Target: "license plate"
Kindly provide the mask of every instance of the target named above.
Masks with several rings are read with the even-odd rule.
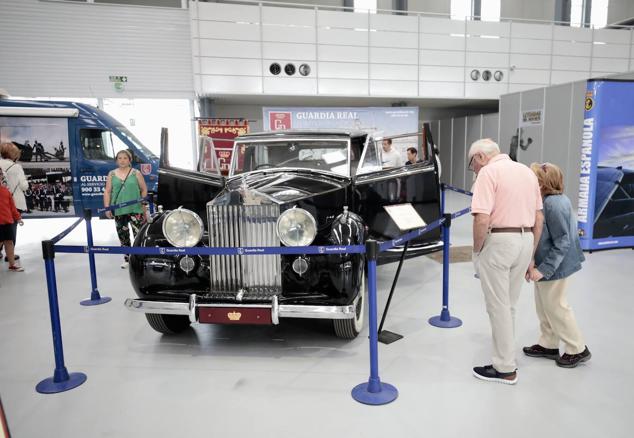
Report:
[[[201,307],[199,310],[199,322],[210,324],[257,324],[272,325],[271,308],[229,307]]]

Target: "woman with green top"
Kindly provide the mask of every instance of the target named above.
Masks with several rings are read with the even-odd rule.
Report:
[[[115,160],[118,167],[110,172],[107,177],[106,185],[104,195],[104,206],[106,207],[141,198],[147,196],[147,188],[142,174],[131,166],[132,158],[131,152],[127,150],[122,150],[117,153]],[[134,236],[138,232],[140,228],[145,222],[147,208],[145,204],[138,203],[114,210],[114,215],[117,232],[120,242],[122,246],[131,246],[130,231],[131,226]],[[124,262],[121,266],[122,269],[127,269],[129,257],[127,254]],[[112,211],[106,211],[106,217],[113,218]]]

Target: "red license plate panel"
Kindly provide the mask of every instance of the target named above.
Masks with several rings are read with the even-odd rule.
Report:
[[[257,324],[272,325],[271,309],[269,308],[230,307],[199,307],[199,323],[216,324]]]

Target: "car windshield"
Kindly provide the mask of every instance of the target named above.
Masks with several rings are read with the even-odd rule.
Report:
[[[116,130],[119,135],[127,139],[136,149],[140,151],[149,159],[156,159],[157,157],[153,152],[142,144],[126,127],[122,126],[117,126]]]
[[[236,175],[251,171],[275,168],[297,168],[324,171],[344,176],[349,176],[348,151],[348,140],[287,140],[285,141],[265,141],[238,143],[235,147],[235,155],[233,159],[231,175]]]

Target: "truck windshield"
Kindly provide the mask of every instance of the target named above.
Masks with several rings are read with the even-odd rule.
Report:
[[[123,126],[116,126],[116,133],[121,137],[126,139],[138,150],[142,153],[149,159],[156,159],[157,157],[153,152],[142,144],[128,129]]]
[[[310,169],[329,172],[340,175],[349,176],[349,163],[348,142],[344,140],[290,140],[286,141],[254,142],[239,143],[235,145],[231,176],[255,170],[275,168],[295,168]]]

